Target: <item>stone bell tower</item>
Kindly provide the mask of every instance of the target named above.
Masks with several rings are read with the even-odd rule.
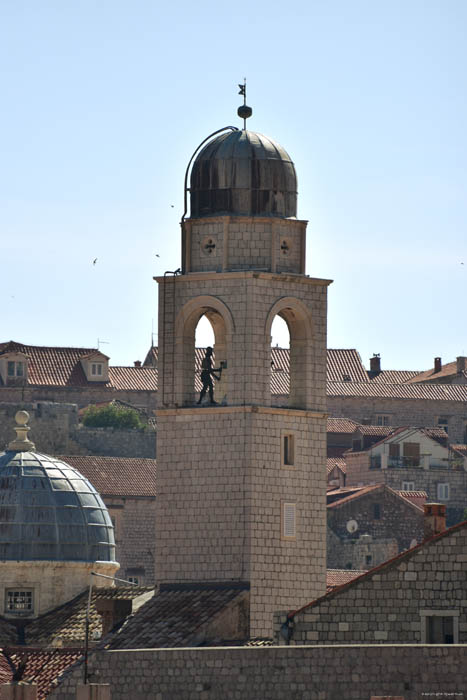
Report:
[[[229,127],[214,134],[192,162],[190,185],[191,216],[182,222],[182,270],[159,278],[159,343],[158,484],[156,577],[163,586],[194,586],[210,584],[243,587],[250,590],[250,635],[271,635],[273,611],[299,607],[325,592],[326,560],[325,529],[326,343],[327,281],[305,275],[306,222],[296,219],[297,182],[294,165],[286,151],[271,139],[254,132]],[[215,366],[224,365],[221,382],[215,384],[216,405],[198,404],[195,392],[195,329],[203,314],[211,321],[215,338]],[[290,334],[290,393],[287,405],[276,405],[271,396],[271,325],[277,314],[286,321]],[[244,119],[249,109],[243,106],[238,112]]]

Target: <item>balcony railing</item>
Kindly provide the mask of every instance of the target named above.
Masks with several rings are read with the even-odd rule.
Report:
[[[408,456],[404,456],[400,457],[387,457],[387,468],[392,469],[406,469],[410,468],[420,469],[424,469],[424,462],[422,457]],[[440,461],[438,460],[429,462],[428,466],[430,470],[443,470],[464,471],[464,464],[462,459],[455,459],[448,459]],[[381,455],[372,455],[370,461],[370,469],[382,469],[382,462]]]

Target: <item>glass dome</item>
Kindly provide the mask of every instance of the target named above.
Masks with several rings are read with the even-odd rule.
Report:
[[[100,561],[115,562],[115,546],[113,526],[105,504],[90,482],[71,466],[55,458],[30,451],[7,451],[0,454],[0,560],[17,560],[80,561],[91,562]]]

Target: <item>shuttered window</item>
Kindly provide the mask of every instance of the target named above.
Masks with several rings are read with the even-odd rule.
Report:
[[[296,503],[283,503],[282,508],[282,535],[284,539],[296,539]]]

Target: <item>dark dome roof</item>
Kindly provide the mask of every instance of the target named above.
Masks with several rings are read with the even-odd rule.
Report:
[[[22,452],[8,451],[0,454],[0,560],[20,560],[85,561],[115,561],[115,546],[112,522],[105,505],[93,486],[76,470],[60,460],[33,452]]]
[[[190,188],[191,204],[191,217],[195,218],[223,214],[257,216],[296,217],[297,189],[297,179],[294,165],[287,152],[278,144],[271,139],[255,132],[237,130],[217,136],[204,147],[196,158],[192,167]]]

